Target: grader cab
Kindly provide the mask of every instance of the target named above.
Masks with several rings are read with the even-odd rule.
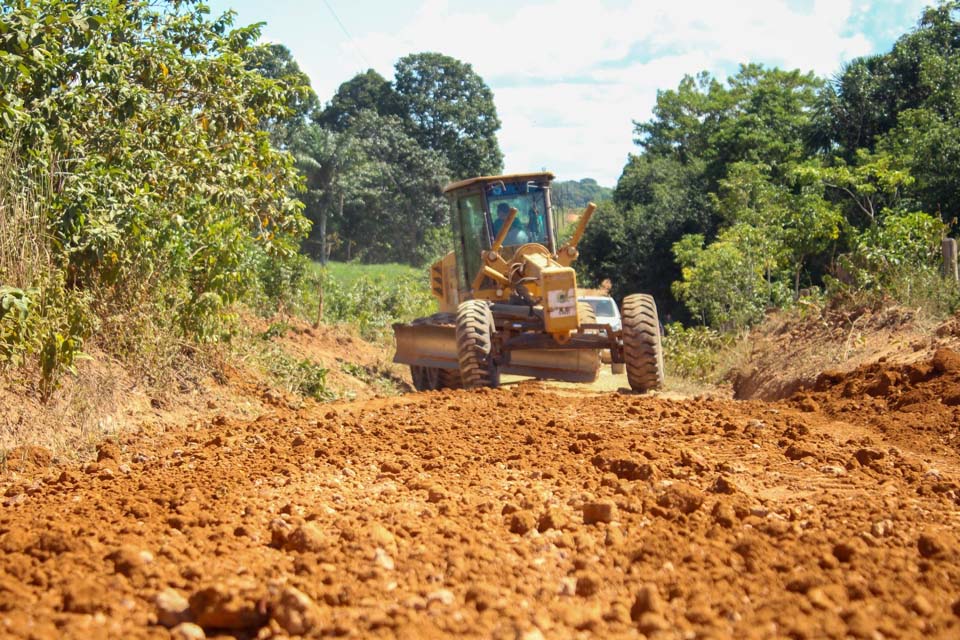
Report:
[[[579,255],[577,246],[596,207],[591,203],[581,215],[570,239],[558,247],[550,196],[551,173],[539,173],[478,177],[449,184],[444,190],[450,204],[455,243],[455,249],[431,266],[431,287],[440,307],[437,314],[394,326],[397,348],[395,362],[410,365],[414,386],[419,390],[466,387],[498,387],[501,373],[574,382],[594,382],[599,372],[601,350],[609,349],[612,364],[624,363],[631,389],[641,392],[659,388],[664,380],[659,318],[653,298],[645,294],[628,295],[622,306],[622,330],[596,322],[591,306],[578,302],[576,275],[571,265]]]

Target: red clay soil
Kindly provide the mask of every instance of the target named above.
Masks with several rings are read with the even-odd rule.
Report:
[[[960,559],[958,549],[960,455],[956,437],[960,404],[960,355],[942,350],[932,362],[912,368],[879,366],[822,378],[817,390],[776,404],[709,399],[677,400],[614,394],[570,398],[528,384],[497,390],[435,392],[294,411],[282,408],[251,423],[219,418],[201,428],[103,445],[97,463],[81,468],[56,468],[37,450],[9,457],[8,465],[23,459],[23,470],[8,477],[0,521],[0,636],[18,638],[280,638],[293,636],[563,638],[573,637],[742,638],[960,638]]]

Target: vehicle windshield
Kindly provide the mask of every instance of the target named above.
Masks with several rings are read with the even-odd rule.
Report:
[[[498,182],[488,187],[487,198],[493,225],[493,236],[496,237],[508,217],[510,208],[515,208],[519,211],[504,241],[504,246],[516,246],[528,243],[538,243],[548,247],[548,240],[546,216],[546,200],[544,188],[528,182],[508,183]]]
[[[585,301],[588,302],[594,310],[597,317],[616,317],[617,315],[615,310],[613,301],[610,299],[589,299]]]

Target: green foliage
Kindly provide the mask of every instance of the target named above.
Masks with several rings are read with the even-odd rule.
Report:
[[[0,369],[8,367],[25,367],[36,359],[39,376],[38,392],[45,401],[57,387],[62,373],[73,372],[76,361],[85,356],[82,351],[85,338],[91,332],[88,294],[67,289],[62,279],[42,282],[38,287],[25,290],[7,285],[0,286]]]
[[[739,72],[730,78],[725,86],[705,72],[684,78],[677,89],[659,92],[651,121],[635,124],[636,141],[650,156],[674,158],[685,164],[697,160],[704,162],[702,170],[711,188],[724,176],[726,167],[733,162],[743,161],[763,163],[778,171],[782,167],[803,158],[814,123],[811,114],[823,82],[812,75],[749,64],[741,66]]]
[[[394,84],[370,69],[343,83],[323,111],[315,115],[316,126],[302,128],[292,139],[291,146],[308,186],[301,199],[314,226],[304,249],[323,264],[329,259],[375,263],[398,261],[422,266],[449,250],[452,245],[448,224],[447,206],[440,189],[452,178],[501,172],[503,158],[495,135],[500,126],[490,89],[468,64],[434,52],[408,55],[397,62]]]
[[[941,240],[945,231],[945,224],[924,212],[894,213],[890,212],[881,219],[880,223],[863,231],[854,240],[853,250],[845,260],[847,266],[857,285],[864,287],[884,287],[898,278],[901,273],[915,273],[925,270],[935,272],[939,270]]]
[[[0,362],[7,364],[18,365],[22,364],[24,352],[28,349],[28,341],[32,333],[30,325],[32,319],[31,308],[34,304],[33,300],[39,293],[35,288],[27,291],[8,286],[0,286]]]
[[[775,278],[781,269],[789,267],[793,275],[794,295],[799,296],[802,273],[809,259],[827,250],[839,240],[845,221],[840,209],[824,198],[824,184],[815,180],[806,179],[798,170],[788,170],[783,181],[773,179],[770,167],[762,164],[740,162],[729,165],[727,178],[720,181],[717,194],[711,194],[718,211],[728,224],[747,224],[758,230],[763,239],[765,256],[764,267],[767,279]]]
[[[680,267],[674,260],[670,247],[684,235],[709,230],[709,236],[716,225],[712,202],[708,200],[700,163],[693,162],[685,164],[676,159],[644,155],[631,157],[618,184],[613,201],[600,203],[580,245],[581,255],[577,266],[588,281],[600,282],[608,278],[614,283],[613,296],[620,297],[637,291],[650,293],[657,299],[661,312],[667,316],[680,317],[684,310],[673,301],[670,284],[680,278]]]
[[[268,375],[279,383],[286,391],[322,402],[334,400],[337,396],[335,392],[327,387],[326,379],[328,372],[326,368],[307,359],[301,359],[292,357],[281,348],[272,345],[259,356]]]
[[[395,67],[395,88],[412,136],[422,147],[441,153],[445,158],[453,179],[462,179],[474,176],[500,174],[504,161],[495,135],[500,126],[491,90],[469,64],[439,53],[417,53],[400,58]]]
[[[356,117],[348,135],[352,136],[365,162],[350,177],[353,198],[345,205],[338,229],[341,242],[331,255],[349,260],[358,259],[368,262],[405,262],[420,266],[425,241],[431,228],[448,227],[448,208],[441,189],[448,179],[447,168],[442,154],[419,145],[416,140],[407,134],[401,120],[395,117],[381,117],[367,110]]]
[[[782,280],[776,278],[777,262],[770,239],[758,228],[745,224],[737,224],[723,231],[715,241],[705,246],[703,236],[695,234],[686,236],[673,246],[677,260],[682,267],[683,279],[674,283],[674,292],[700,321],[713,327],[728,331],[744,329],[759,320],[767,307],[780,305],[790,298],[789,290]]]
[[[555,181],[551,184],[551,199],[553,207],[560,210],[583,209],[590,202],[599,203],[611,199],[614,191],[607,187],[600,186],[594,179],[585,178],[581,180]]]
[[[831,155],[837,155],[849,164],[859,164],[858,155],[864,152],[885,151],[910,172],[915,182],[904,186],[903,194],[909,201],[907,208],[943,213],[955,218],[960,203],[960,135],[960,75],[960,2],[950,0],[925,9],[916,28],[900,37],[889,52],[852,61],[821,94],[817,132],[819,146]]]
[[[862,148],[856,152],[856,163],[851,166],[840,158],[831,166],[825,166],[818,160],[812,160],[798,167],[795,172],[798,178],[808,184],[817,184],[834,191],[841,201],[848,205],[847,219],[857,226],[874,225],[883,211],[901,207],[903,191],[915,182],[913,176],[888,153],[871,153]]]
[[[381,116],[403,116],[403,108],[398,95],[390,82],[371,68],[365,72],[358,74],[349,80],[341,84],[330,102],[316,118],[316,122],[324,128],[336,132],[344,132],[352,126],[354,118],[364,111],[372,111]]]
[[[110,336],[141,309],[162,310],[171,316],[151,316],[150,322],[166,325],[188,339],[215,340],[222,338],[232,304],[258,292],[258,271],[264,263],[292,258],[308,225],[291,193],[299,181],[291,155],[275,151],[261,125],[288,117],[292,104],[289,87],[256,71],[258,27],[232,28],[232,14],[210,19],[207,7],[192,0],[167,3],[93,1],[81,3],[20,0],[5,4],[0,19],[0,148],[16,160],[5,181],[13,185],[0,200],[0,211],[6,219],[18,199],[37,197],[40,233],[48,258],[46,281],[18,283],[19,288],[36,288],[51,309],[43,318],[59,318],[50,329],[36,334],[43,342],[37,353],[45,379],[72,365],[84,334],[69,317],[82,309],[104,320],[100,330]],[[91,297],[84,305],[73,305],[74,291]],[[119,343],[106,341],[104,347],[119,352]]]
[[[285,111],[280,115],[261,120],[260,126],[269,132],[274,143],[281,148],[286,148],[297,131],[318,114],[320,109],[320,103],[310,84],[309,78],[301,69],[286,46],[277,43],[251,48],[246,55],[246,67],[269,79],[279,81],[285,89],[284,101]]]
[[[663,338],[664,364],[667,375],[702,382],[714,382],[713,378],[719,362],[722,351],[730,346],[732,338],[708,327],[698,326],[686,328],[681,323],[671,323],[665,326],[665,334]]]
[[[582,275],[589,280],[612,278],[617,295],[638,291],[653,292],[667,319],[688,313],[710,327],[735,330],[762,319],[765,309],[799,299],[804,288],[825,285],[846,295],[912,299],[917,288],[932,292],[938,288],[927,285],[936,272],[940,238],[948,231],[937,218],[957,220],[960,191],[960,2],[950,0],[925,10],[917,28],[901,37],[889,53],[852,61],[830,82],[799,72],[745,65],[723,84],[707,73],[685,77],[676,88],[659,92],[651,120],[634,124],[640,155],[631,156],[615,189],[613,207],[602,208],[583,242]],[[922,294],[934,307],[949,308],[949,303],[932,302],[937,296]]]
[[[365,339],[378,341],[388,339],[392,334],[391,324],[429,315],[436,310],[436,302],[430,291],[427,271],[400,264],[367,264],[331,262],[325,267],[316,263],[312,265],[308,279],[313,285],[304,289],[298,309],[303,317],[311,321],[315,320],[319,301],[317,295],[322,286],[324,301],[324,321],[330,323],[346,323],[357,327]]]

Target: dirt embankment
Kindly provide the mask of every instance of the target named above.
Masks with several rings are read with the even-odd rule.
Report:
[[[754,399],[775,400],[788,397],[800,390],[812,388],[824,370],[851,371],[859,366],[880,360],[905,364],[927,361],[939,347],[960,349],[960,315],[934,326],[918,314],[917,310],[900,307],[887,307],[878,310],[863,308],[854,311],[812,310],[803,318],[795,312],[774,314],[750,333],[743,346],[745,352],[732,376],[734,396],[738,399]]]
[[[947,391],[958,383],[957,354],[946,351],[913,369],[884,367],[822,377],[820,389],[777,404],[710,399],[674,400],[616,394],[570,397],[525,384],[498,390],[439,392],[334,406],[278,407],[253,422],[227,418],[101,448],[98,462],[78,469],[53,468],[38,454],[7,482],[0,520],[0,625],[2,635],[19,638],[318,637],[540,637],[954,638],[960,635],[960,556],[958,552],[960,454],[953,443],[959,417]]]
[[[131,433],[145,434],[206,423],[219,414],[232,419],[253,419],[278,407],[296,407],[314,402],[302,396],[296,387],[304,373],[302,363],[326,369],[325,384],[331,395],[344,399],[367,399],[397,393],[410,388],[407,370],[391,364],[392,350],[386,345],[366,342],[353,329],[343,326],[322,326],[315,328],[290,317],[274,322],[250,315],[243,317],[246,333],[232,345],[199,352],[188,344],[182,348],[194,352],[190,358],[176,353],[158,363],[121,363],[98,351],[91,351],[91,357],[78,363],[78,375],[63,376],[62,384],[47,404],[39,401],[38,394],[27,382],[14,380],[6,371],[0,382],[0,452],[22,447],[43,446],[58,460],[88,460],[95,456],[95,447],[101,440]]]

